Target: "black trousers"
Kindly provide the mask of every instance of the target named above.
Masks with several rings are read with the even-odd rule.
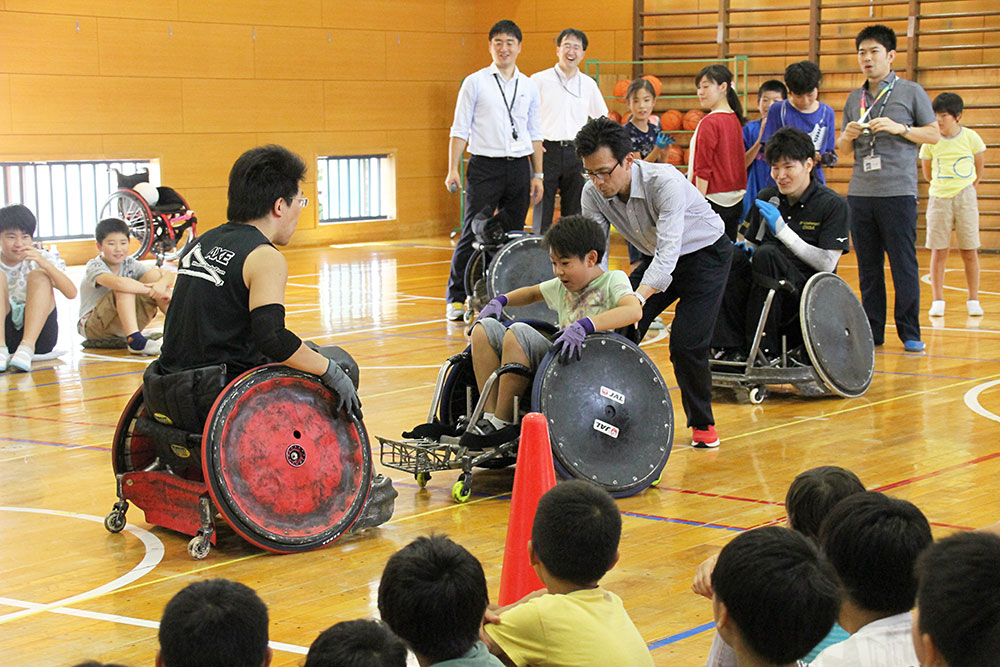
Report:
[[[679,257],[672,275],[673,279],[668,288],[649,297],[643,309],[643,315],[638,325],[639,338],[644,336],[652,321],[673,303],[677,302],[671,328],[669,345],[671,358],[689,427],[704,427],[715,423],[711,406],[711,373],[708,359],[712,335],[728,275],[733,247],[726,236],[722,236],[714,244]],[[637,288],[653,257],[643,256],[639,264],[629,277],[633,288]]]
[[[882,197],[868,197],[848,196],[851,222],[851,235],[858,263],[862,304],[870,323],[875,344],[879,345],[884,342],[887,302],[885,285],[884,262],[888,255],[895,295],[894,316],[898,337],[903,341],[920,339],[919,310],[920,286],[918,265],[915,253],[917,207],[916,198],[912,196]]]
[[[544,187],[542,202],[542,215],[540,220],[533,219],[532,232],[541,236],[551,226],[554,214],[556,192],[560,193],[560,211],[562,216],[581,213],[581,196],[584,183],[582,162],[576,153],[575,147],[572,141],[543,141],[545,151],[543,157]]]
[[[737,231],[743,215],[743,199],[731,206],[723,206],[709,200],[710,207],[723,219],[726,235],[730,241],[735,243],[737,236]]]
[[[769,243],[758,247],[751,262],[740,249],[734,250],[728,281],[712,339],[712,348],[735,348],[747,353],[753,340],[768,291],[780,279],[795,285],[796,293],[779,290],[773,299],[761,347],[766,351],[777,352],[781,350],[781,334],[787,335],[789,348],[794,347],[801,342],[801,330],[797,320],[798,304],[801,291],[811,274],[804,274],[776,244]]]
[[[502,158],[491,158],[474,155],[469,159],[466,181],[466,199],[462,231],[453,253],[447,291],[447,303],[464,302],[466,295],[464,276],[467,265],[473,253],[474,236],[471,223],[476,214],[486,208],[506,210],[510,231],[523,228],[529,204],[531,172],[530,156],[512,159]]]

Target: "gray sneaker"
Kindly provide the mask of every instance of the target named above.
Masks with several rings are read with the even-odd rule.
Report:
[[[460,302],[454,302],[448,304],[446,308],[446,318],[450,321],[460,321],[463,319],[465,312],[464,304]]]

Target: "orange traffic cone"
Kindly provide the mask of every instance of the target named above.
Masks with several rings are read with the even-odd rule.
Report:
[[[541,413],[529,413],[523,417],[517,456],[510,511],[505,546],[498,603],[502,606],[515,602],[527,594],[544,587],[529,562],[527,547],[538,502],[544,493],[556,485],[555,475],[546,418]]]

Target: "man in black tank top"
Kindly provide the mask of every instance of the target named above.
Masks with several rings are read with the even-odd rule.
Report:
[[[274,245],[285,246],[293,236],[301,209],[309,203],[300,190],[306,168],[301,158],[282,147],[271,145],[248,150],[234,163],[229,179],[227,223],[200,236],[181,261],[170,310],[166,318],[159,370],[165,374],[225,363],[227,382],[250,368],[274,361],[316,375],[338,395],[341,407],[360,416],[360,404],[354,384],[341,367],[306,344],[285,327],[284,293],[288,274],[287,262]]]

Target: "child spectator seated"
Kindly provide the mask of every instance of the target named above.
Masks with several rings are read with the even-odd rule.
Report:
[[[37,221],[33,213],[23,205],[14,204],[0,208],[0,308],[4,318],[4,328],[0,332],[0,373],[9,369],[21,372],[30,372],[33,356],[52,352],[58,339],[58,325],[54,294],[56,288],[69,299],[75,298],[77,290],[71,279],[64,273],[65,263],[48,252],[35,247],[33,239]]]
[[[839,591],[835,575],[814,544],[798,533],[781,527],[766,527],[741,533],[722,549],[712,575],[714,618],[719,634],[734,648],[739,666],[760,665],[796,665],[828,632],[834,623],[839,605]]]
[[[384,623],[374,620],[353,620],[338,623],[323,631],[310,646],[304,667],[405,667],[407,659],[407,649],[403,642],[391,632]]]
[[[786,527],[817,543],[823,519],[839,501],[851,495],[865,492],[865,487],[854,473],[838,466],[821,466],[803,472],[796,476],[786,492],[785,507],[787,514]],[[735,667],[737,660],[736,653],[717,632],[706,663],[706,667]],[[712,573],[720,555],[716,554],[706,560],[699,566],[692,585],[693,592],[711,599],[713,598]],[[845,639],[850,635],[835,622],[826,637],[812,648],[804,658],[804,662],[808,663],[827,647]]]
[[[932,103],[942,138],[935,144],[922,144],[919,153],[923,175],[930,183],[929,196],[926,213],[927,226],[926,247],[931,250],[930,273],[933,296],[929,317],[941,317],[945,314],[944,278],[952,231],[955,228],[968,288],[967,313],[971,316],[982,316],[984,312],[978,298],[979,279],[980,275],[978,252],[980,246],[978,201],[976,190],[984,170],[986,145],[976,132],[960,124],[965,103],[959,95],[947,92],[938,95]]]
[[[268,645],[268,610],[264,603],[252,589],[238,582],[222,579],[212,579],[194,582],[177,593],[165,606],[158,633],[160,647],[156,656],[156,667],[268,667],[272,658],[272,650]]]
[[[86,263],[84,280],[80,284],[81,298],[78,332],[87,340],[99,340],[125,336],[130,353],[152,356],[159,355],[161,343],[157,340],[148,339],[141,333],[159,309],[165,313],[170,302],[175,273],[145,266],[129,254],[129,229],[125,222],[116,218],[107,218],[98,223],[95,234],[99,255]]]
[[[618,270],[606,272],[600,266],[606,243],[605,232],[597,222],[580,215],[564,216],[545,233],[542,244],[549,250],[555,278],[539,284],[520,288],[494,298],[483,309],[471,329],[471,344],[474,370],[480,392],[491,374],[503,364],[516,363],[535,369],[554,344],[564,357],[580,356],[585,336],[597,330],[612,330],[634,324],[642,318],[642,308],[625,273]],[[476,426],[480,435],[487,436],[481,444],[501,444],[516,436],[517,430],[514,420],[514,403],[527,391],[529,379],[514,373],[507,373],[499,378],[499,389],[488,398],[483,419]],[[557,313],[562,331],[554,342],[527,323],[514,323],[508,329],[497,319],[505,306],[523,306],[543,300]]]
[[[383,571],[378,592],[378,607],[381,617],[393,632],[407,643],[416,656],[420,666],[443,665],[450,667],[497,667],[501,664],[479,639],[479,628],[489,602],[485,574],[479,561],[465,549],[444,536],[437,535],[429,537],[419,537],[390,557]]]
[[[621,528],[621,516],[615,502],[606,491],[581,479],[559,484],[545,493],[538,504],[527,548],[530,562],[545,588],[530,594],[513,604],[497,610],[500,621],[484,626],[483,638],[506,665],[633,667],[653,664],[647,645],[634,625],[618,596],[600,587],[599,580],[617,563]]]
[[[968,532],[953,535],[937,542],[922,554],[917,564],[918,584],[913,640],[920,665],[947,667],[975,667],[998,664],[1000,653],[1000,536],[982,532]]]
[[[911,636],[912,617],[909,612],[914,606],[917,585],[914,569],[918,555],[933,541],[929,524],[922,512],[910,502],[891,498],[875,491],[849,496],[836,505],[824,521],[820,536],[821,547],[837,574],[843,593],[838,623],[852,635],[848,639],[827,648],[810,664],[815,667],[911,667],[917,663]]]

